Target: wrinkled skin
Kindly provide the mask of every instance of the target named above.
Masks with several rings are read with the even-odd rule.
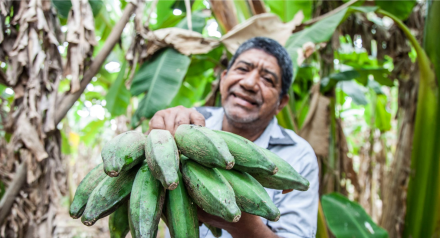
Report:
[[[260,133],[256,133],[251,137],[256,137],[252,141],[258,138],[274,116],[285,106],[288,101],[288,96],[279,97],[281,90],[281,70],[278,65],[276,58],[260,50],[252,49],[241,54],[237,59],[228,72],[224,71],[222,74],[220,88],[222,104],[225,110],[225,116],[227,120],[223,121],[223,129],[230,128],[236,131],[235,134],[250,134],[245,131],[255,131],[257,128]]]
[[[242,53],[236,60],[229,70],[221,73],[220,89],[222,106],[225,108],[225,116],[222,126],[222,130],[234,133],[243,137],[251,141],[255,141],[259,137],[275,115],[280,112],[287,103],[289,99],[288,94],[280,97],[282,81],[281,70],[275,57],[261,50],[255,49],[251,49]],[[218,217],[206,213],[199,209],[198,212],[198,217],[200,221],[226,230],[234,237],[262,237],[266,238],[273,237],[277,237],[262,221],[259,217],[243,212],[240,221],[236,223],[229,223]],[[155,129],[162,129],[169,130],[173,135],[180,124],[193,124],[205,126],[205,121],[203,116],[194,109],[190,109],[180,106],[163,110],[157,112],[150,121],[150,130]]]

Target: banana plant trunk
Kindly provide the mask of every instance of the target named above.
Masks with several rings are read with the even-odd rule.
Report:
[[[1,29],[9,29],[0,33],[0,49],[1,61],[7,63],[7,73],[2,72],[0,82],[14,90],[14,100],[4,126],[6,132],[12,136],[7,146],[7,156],[0,158],[0,171],[8,173],[12,179],[7,183],[8,187],[0,202],[0,237],[52,237],[58,221],[56,216],[61,197],[65,195],[67,191],[65,164],[61,155],[61,135],[56,126],[66,114],[83,92],[87,85],[98,71],[118,40],[135,7],[131,2],[127,5],[122,15],[121,19],[113,29],[105,44],[92,63],[84,73],[83,79],[78,83],[77,88],[65,93],[61,98],[58,92],[59,81],[63,78],[63,67],[58,47],[62,38],[58,17],[50,1],[35,0],[37,1],[13,1],[1,2],[5,10],[0,13],[1,23]],[[6,16],[13,20],[9,26],[4,25]]]

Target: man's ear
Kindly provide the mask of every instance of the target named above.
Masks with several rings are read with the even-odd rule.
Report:
[[[222,92],[222,81],[225,81],[222,79],[224,79],[228,71],[226,69],[224,70],[223,70],[220,76],[219,87],[219,91]]]
[[[278,114],[287,104],[289,100],[289,95],[287,94],[283,96],[282,96],[279,102],[279,104],[277,108],[276,114]]]

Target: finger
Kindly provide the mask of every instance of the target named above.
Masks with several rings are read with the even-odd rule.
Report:
[[[283,189],[282,194],[286,194],[293,191],[295,189],[286,189],[288,190],[284,190]]]
[[[190,123],[192,124],[201,126],[205,126],[205,117],[204,119],[203,115],[196,111],[192,111],[194,112],[191,112],[190,117]]]
[[[173,133],[174,130],[175,118],[177,115],[177,114],[174,110],[170,110],[170,111],[164,118],[165,125],[165,129]]]
[[[183,124],[190,124],[190,117],[189,113],[183,112],[181,112],[176,115],[174,127],[174,131],[172,132],[173,136],[178,127],[179,126]]]
[[[149,129],[147,133],[148,134],[154,129],[165,129],[165,123],[163,117],[159,115],[156,115],[150,120],[149,125]]]

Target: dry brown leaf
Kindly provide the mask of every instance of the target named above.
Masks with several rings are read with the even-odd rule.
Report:
[[[49,95],[49,98],[47,104],[47,108],[46,119],[43,126],[45,134],[46,133],[55,130],[55,120],[56,104],[57,94],[55,93],[53,93]],[[55,88],[57,89],[59,85],[59,80],[57,80],[55,84]]]
[[[315,50],[315,44],[312,42],[307,42],[303,44],[302,49],[304,53],[303,53],[305,58],[308,58]]]
[[[311,89],[312,94],[311,105],[299,135],[307,141],[308,141],[314,150],[317,156],[327,156],[329,147],[330,126],[329,115],[329,108],[330,100],[326,97],[320,94],[319,89],[319,83]]]
[[[179,28],[173,28],[166,28],[148,32],[145,40],[148,40],[147,49],[147,55],[153,55],[157,51],[162,48],[167,47],[172,47],[181,53],[186,55],[197,54],[202,54],[207,53],[219,45],[219,41],[215,39],[209,38],[204,38],[200,33]]]
[[[3,23],[0,23],[0,44],[3,42],[4,38],[4,36]]]
[[[72,7],[69,13],[67,24],[68,28],[66,40],[69,44],[67,51],[67,61],[64,73],[66,75],[71,75],[71,87],[70,92],[73,93],[77,92],[80,88],[80,78],[84,72],[86,59],[90,58],[93,53],[93,48],[97,43],[95,37],[93,12],[87,0],[72,0]]]
[[[23,113],[18,119],[15,132],[13,136],[13,141],[18,140],[22,141],[27,148],[31,151],[38,161],[42,161],[44,159],[48,157],[48,155],[45,150],[42,142],[39,138],[36,130],[29,121]]]
[[[130,3],[131,3],[137,6],[137,5],[140,0],[126,0],[127,4]]]
[[[19,62],[19,56],[12,56],[9,58],[9,62],[8,67],[6,74],[7,74],[7,82],[10,86],[15,87],[18,81],[18,76],[22,73],[23,69],[23,65]]]
[[[13,46],[13,50],[10,54],[10,56],[14,56],[18,55],[20,51],[24,50],[27,46],[29,41],[28,37],[27,27],[27,23],[23,23],[23,28],[20,28],[20,31],[16,41],[15,40],[15,44]],[[26,59],[20,61],[24,63]]]
[[[220,40],[233,55],[235,52],[242,43],[251,38],[259,36],[264,37],[268,37],[273,39],[277,41],[284,46],[284,45],[294,29],[299,25],[300,25],[304,17],[302,11],[299,11],[290,22],[286,23],[282,22],[277,15],[269,13],[260,14],[252,17],[244,22],[236,26],[229,32],[223,36]]]
[[[6,0],[0,0],[0,13],[4,16],[6,16],[9,8],[6,7]]]
[[[302,47],[297,49],[297,56],[298,54],[297,61],[297,65],[302,65],[302,64],[306,58],[307,58],[311,55],[312,55],[315,50],[315,44],[312,42],[305,42]]]
[[[139,1],[139,3],[136,3],[137,7],[136,9],[135,16],[134,20],[135,28],[136,33],[142,35],[140,36],[145,36],[146,32],[147,34],[147,29],[143,27],[143,23],[142,20],[144,16],[145,2],[146,1],[140,0]]]

